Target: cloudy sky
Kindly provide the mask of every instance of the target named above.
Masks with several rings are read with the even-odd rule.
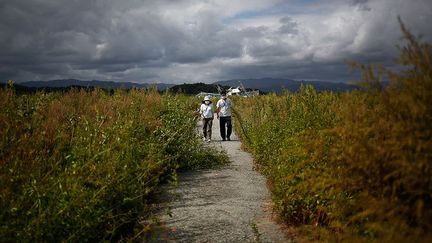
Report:
[[[356,76],[344,62],[346,59],[390,65],[397,56],[397,45],[403,45],[397,19],[399,15],[414,35],[423,35],[423,40],[432,41],[432,32],[429,26],[432,21],[432,0],[121,0],[0,0],[0,81],[11,79],[18,81],[74,78],[84,80],[102,80],[129,81],[146,83],[163,82],[169,83],[210,82],[227,79],[272,77],[305,80],[348,81]]]

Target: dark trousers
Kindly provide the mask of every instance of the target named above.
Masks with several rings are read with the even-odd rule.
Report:
[[[213,118],[203,118],[203,132],[204,138],[212,139],[211,138],[212,132],[212,126]]]
[[[223,140],[224,140],[227,138],[229,139],[231,135],[232,131],[231,115],[227,117],[220,117],[219,121],[220,123],[220,133]]]

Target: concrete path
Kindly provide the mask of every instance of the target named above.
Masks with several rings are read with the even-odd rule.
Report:
[[[221,141],[219,130],[219,121],[215,118],[213,126],[213,140],[206,146],[215,146],[228,152],[231,163],[221,168],[184,173],[179,176],[179,186],[171,189],[175,191],[176,196],[171,199],[171,217],[166,214],[161,216],[161,221],[164,225],[162,230],[155,236],[144,241],[159,242],[291,242],[272,218],[271,201],[265,178],[253,169],[253,160],[250,154],[240,150],[240,142],[234,133],[231,137],[232,141]],[[200,122],[198,129],[202,130]]]

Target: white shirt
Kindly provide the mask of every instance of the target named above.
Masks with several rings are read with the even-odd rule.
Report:
[[[231,116],[231,104],[232,106],[231,100],[227,98],[228,99],[221,99],[217,102],[216,107],[220,109],[219,112],[219,116],[222,117],[226,117]]]
[[[200,109],[200,113],[203,118],[213,118],[213,111],[212,104],[206,105],[208,104],[201,104]]]

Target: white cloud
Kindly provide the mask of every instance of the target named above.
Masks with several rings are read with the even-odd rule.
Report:
[[[309,78],[336,80],[345,80],[347,67],[342,62],[346,59],[356,59],[361,61],[386,62],[393,60],[397,51],[395,45],[400,43],[401,34],[396,17],[401,16],[407,26],[416,35],[423,34],[425,40],[432,40],[428,23],[432,21],[432,3],[428,0],[340,0],[318,1],[280,0],[212,0],[203,1],[187,0],[165,0],[93,1],[5,0],[0,7],[0,44],[5,53],[0,58],[0,79],[68,78],[148,81],[183,82],[208,81],[234,77],[262,77],[266,76],[304,79]]]

